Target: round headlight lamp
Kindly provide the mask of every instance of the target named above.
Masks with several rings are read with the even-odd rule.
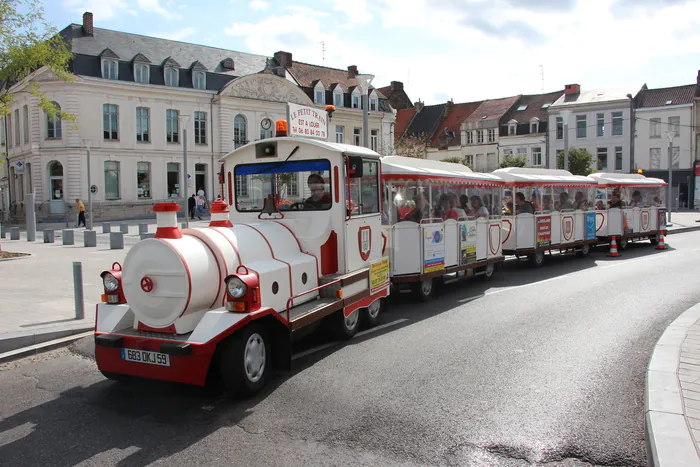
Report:
[[[108,273],[104,275],[103,279],[103,283],[105,290],[109,292],[113,292],[117,290],[119,287],[119,280],[109,273]]]
[[[227,285],[227,290],[229,295],[233,298],[240,298],[244,296],[247,292],[247,285],[239,278],[235,276],[228,280]]]

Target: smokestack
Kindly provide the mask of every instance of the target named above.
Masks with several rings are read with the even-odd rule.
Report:
[[[161,202],[154,205],[153,210],[156,214],[157,228],[154,238],[158,238],[177,239],[182,238],[182,234],[177,224],[177,213],[180,208],[179,204],[172,202]]]
[[[86,35],[90,36],[94,36],[93,21],[93,13],[89,12],[85,12],[83,15],[83,29]]]
[[[229,217],[230,212],[228,203],[222,200],[217,200],[211,204],[211,219],[209,227],[234,227]]]

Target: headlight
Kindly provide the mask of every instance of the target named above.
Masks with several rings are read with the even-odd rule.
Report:
[[[117,290],[119,287],[119,282],[112,274],[106,273],[108,274],[105,274],[103,279],[103,283],[105,290],[109,292],[113,292]]]
[[[227,290],[230,296],[234,298],[240,298],[244,296],[247,292],[247,287],[245,283],[241,279],[237,277],[232,277],[227,283]]]

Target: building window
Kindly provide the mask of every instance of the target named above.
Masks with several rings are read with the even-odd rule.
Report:
[[[14,126],[15,124],[14,132],[15,146],[20,146],[21,143],[20,138],[20,120],[19,109],[15,109],[14,114]]]
[[[29,125],[28,106],[24,104],[23,109],[23,138],[25,143],[29,143]]]
[[[314,90],[315,103],[317,104],[321,104],[321,105],[325,104],[325,89],[322,83],[320,81],[316,86]]]
[[[237,148],[246,144],[247,144],[247,123],[246,118],[241,114],[237,114],[234,119],[234,148]]]
[[[137,195],[139,199],[146,199],[151,198],[151,177],[150,162],[137,162]]]
[[[596,136],[599,137],[604,137],[604,113],[597,113],[596,116],[597,121],[596,132]]]
[[[119,140],[118,117],[118,106],[111,104],[103,104],[103,131],[105,140]]]
[[[352,93],[352,108],[360,108],[360,99],[361,95],[357,89]]]
[[[660,169],[661,165],[660,164],[660,148],[650,148],[650,169],[653,170],[657,169],[656,170]]]
[[[336,143],[344,143],[344,126],[340,125],[336,125],[335,129],[335,133]]]
[[[607,169],[608,165],[607,160],[607,148],[598,148],[597,151],[597,170],[602,171],[608,170]]]
[[[623,167],[623,148],[619,146],[618,146],[616,147],[615,148],[615,171],[621,171],[623,170],[622,165]]]
[[[542,156],[541,147],[533,147],[532,150],[532,165],[535,166],[541,166],[543,165],[542,160]]]
[[[679,136],[680,124],[680,117],[675,116],[677,117],[669,117],[668,122],[668,131],[674,135],[674,137],[678,137]]]
[[[372,111],[376,111],[378,108],[378,99],[375,95],[369,97],[369,110]]]
[[[680,155],[680,149],[677,145],[676,147],[672,147],[672,169],[679,169]]]
[[[111,79],[115,80],[118,79],[118,63],[116,60],[106,59],[102,59],[102,77],[106,79]]]
[[[236,176],[235,181],[236,197],[248,197],[248,176]]]
[[[473,168],[474,160],[474,156],[472,155],[467,155],[465,160],[468,165]]]
[[[512,157],[513,153],[513,150],[511,149],[503,149],[503,154],[504,158],[508,158]]]
[[[200,191],[205,192],[207,191],[205,189],[207,184],[207,164],[203,164],[195,164],[195,190],[198,194]]]
[[[206,132],[206,118],[207,116],[206,112],[198,111],[194,111],[194,134],[195,144],[207,145]]]
[[[623,116],[622,112],[612,112],[612,132],[613,136],[619,136],[623,135]]]
[[[508,126],[508,135],[511,136],[515,136],[517,132],[517,123],[510,123]]]
[[[559,140],[563,139],[564,127],[563,122],[563,118],[561,117],[556,117],[556,139]]]
[[[115,161],[105,161],[104,165],[105,187],[105,200],[116,200],[120,199],[120,188],[119,184],[120,178],[119,170],[120,172],[119,162]]]
[[[137,133],[136,136],[138,142],[150,142],[150,114],[149,108],[141,107],[136,107],[136,129]]]
[[[62,136],[62,123],[60,113],[60,107],[57,102],[52,102],[56,109],[56,117],[54,118],[47,114],[47,139],[60,139]]]
[[[371,129],[370,140],[370,147],[373,151],[377,152],[378,150],[378,130],[374,129],[372,131]]]
[[[471,145],[472,143],[473,145],[474,138],[473,133],[472,131],[468,131],[466,132],[467,136],[467,144]]]
[[[179,196],[181,179],[180,174],[180,163],[169,162],[166,167],[167,171],[167,186],[168,198],[176,198]]]
[[[650,138],[660,138],[661,136],[661,118],[651,118],[649,124],[650,122]]]
[[[586,138],[587,134],[586,122],[587,120],[586,115],[577,115],[576,117],[577,129],[577,138]]]
[[[179,143],[179,111],[172,109],[166,109],[166,141],[169,143]]]
[[[179,83],[179,70],[173,67],[166,67],[164,72],[165,74],[165,85],[170,86],[177,87]]]
[[[343,107],[343,92],[334,91],[333,95],[334,103],[333,105],[337,108],[339,107]]]
[[[527,161],[527,152],[528,152],[526,147],[519,147],[516,149],[516,153],[518,158],[522,158],[523,160]]]
[[[482,144],[484,141],[484,135],[482,131],[478,130],[477,131],[477,144]]]
[[[6,116],[7,136],[7,149],[12,148],[12,118],[11,114]]]
[[[194,71],[193,76],[193,82],[194,88],[199,89],[206,89],[206,73],[203,71]]]
[[[538,133],[538,122],[531,122],[530,127],[530,132],[531,134],[535,134]]]
[[[495,141],[495,129],[488,129],[488,142],[491,143]]]
[[[148,84],[150,81],[150,66],[147,64],[136,64],[134,71],[134,78],[137,83],[141,83]]]
[[[361,128],[354,128],[353,135],[353,141],[354,145],[359,146],[361,146]]]

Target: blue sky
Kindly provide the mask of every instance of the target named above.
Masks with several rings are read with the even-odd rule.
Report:
[[[432,104],[454,99],[455,103],[541,92],[543,68],[545,92],[563,89],[564,84],[579,83],[585,89],[609,88],[635,94],[645,82],[651,88],[695,83],[700,64],[700,0],[318,0],[314,1],[232,0],[44,0],[47,19],[59,30],[71,23],[81,23],[83,11],[92,11],[95,26],[272,56],[278,49],[291,52],[295,60],[318,64],[324,63],[321,41],[325,44],[325,65],[346,69],[348,65],[357,65],[360,71],[377,75],[372,85],[385,86],[392,80],[403,81],[410,98]]]

